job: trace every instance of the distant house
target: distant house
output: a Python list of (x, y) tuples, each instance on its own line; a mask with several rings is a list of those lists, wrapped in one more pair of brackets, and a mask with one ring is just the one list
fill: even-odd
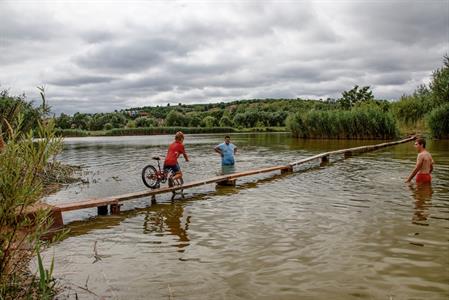
[(127, 114), (131, 117), (136, 117), (138, 114), (138, 112), (134, 110), (130, 111), (127, 111)]
[(144, 111), (140, 111), (139, 114), (139, 116), (149, 116), (150, 114), (149, 113)]

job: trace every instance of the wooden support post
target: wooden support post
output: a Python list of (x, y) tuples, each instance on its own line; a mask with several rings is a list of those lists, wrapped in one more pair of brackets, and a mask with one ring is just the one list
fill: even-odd
[(61, 209), (59, 208), (54, 207), (51, 212), (51, 216), (53, 220), (52, 224), (50, 228), (51, 231), (56, 230), (62, 229), (64, 224), (63, 222), (62, 213)]
[(111, 214), (119, 214), (120, 212), (120, 207), (123, 205), (118, 203), (116, 204), (111, 204), (110, 206), (110, 210)]
[(323, 165), (329, 163), (329, 155), (328, 155), (321, 157), (321, 164)]
[(108, 213), (108, 206), (106, 205), (104, 206), (99, 206), (97, 207), (97, 211), (98, 215), (107, 215)]
[(152, 195), (151, 198), (151, 204), (156, 204), (156, 195)]
[(281, 174), (286, 174), (291, 173), (293, 172), (293, 168), (292, 166), (288, 166), (282, 169), (281, 170)]
[(344, 153), (344, 158), (347, 158), (352, 157), (352, 152), (351, 151), (347, 151), (345, 152)]
[(236, 186), (236, 179), (228, 179), (226, 180), (217, 182), (217, 186)]

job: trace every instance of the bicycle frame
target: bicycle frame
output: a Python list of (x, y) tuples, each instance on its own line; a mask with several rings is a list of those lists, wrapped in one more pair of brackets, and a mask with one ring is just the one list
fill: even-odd
[(170, 176), (170, 175), (172, 172), (171, 171), (167, 171), (161, 168), (160, 160), (157, 160), (157, 165), (158, 169), (157, 173), (158, 179), (160, 182), (165, 183)]

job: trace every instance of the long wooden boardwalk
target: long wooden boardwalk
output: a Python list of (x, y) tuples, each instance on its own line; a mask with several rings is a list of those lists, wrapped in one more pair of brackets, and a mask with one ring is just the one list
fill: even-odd
[(209, 178), (207, 179), (186, 183), (181, 186), (170, 187), (166, 187), (121, 195), (109, 197), (87, 199), (82, 201), (57, 204), (51, 205), (41, 204), (38, 208), (46, 207), (51, 209), (54, 221), (53, 228), (59, 228), (63, 226), (62, 212), (70, 211), (88, 208), (98, 208), (98, 214), (108, 214), (108, 208), (111, 214), (120, 213), (121, 202), (128, 200), (150, 196), (154, 199), (155, 195), (173, 192), (179, 190), (183, 190), (203, 185), (214, 183), (221, 185), (235, 186), (236, 179), (240, 177), (249, 176), (257, 174), (278, 171), (282, 173), (289, 173), (294, 171), (294, 167), (320, 158), (322, 163), (328, 162), (331, 155), (336, 155), (343, 154), (345, 158), (354, 154), (372, 151), (382, 148), (408, 142), (413, 140), (417, 137), (411, 136), (411, 137), (396, 141), (377, 144), (333, 151), (322, 153), (309, 157), (284, 165), (263, 168)]

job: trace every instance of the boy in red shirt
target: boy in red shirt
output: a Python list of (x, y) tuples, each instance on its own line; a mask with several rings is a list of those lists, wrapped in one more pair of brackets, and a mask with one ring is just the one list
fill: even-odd
[(183, 144), (184, 138), (184, 134), (180, 131), (178, 131), (175, 136), (175, 141), (169, 146), (166, 157), (164, 163), (164, 170), (171, 170), (174, 174), (173, 179), (174, 181), (182, 178), (182, 173), (179, 165), (177, 160), (181, 153), (184, 157), (186, 162), (190, 161), (189, 160), (187, 155)]

